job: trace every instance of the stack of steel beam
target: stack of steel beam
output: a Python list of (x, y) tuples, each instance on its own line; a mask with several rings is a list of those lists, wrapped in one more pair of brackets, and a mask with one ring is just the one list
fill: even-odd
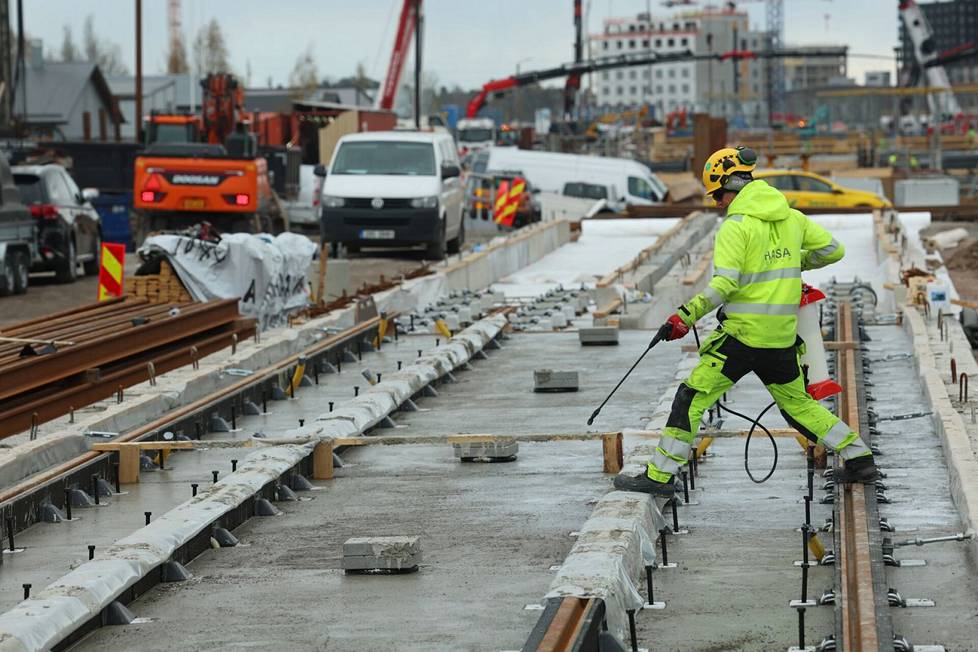
[(149, 380), (154, 381), (156, 375), (197, 361), (202, 357), (227, 347), (254, 333), (254, 321), (240, 317), (236, 300), (224, 300), (201, 303), (153, 304), (145, 299), (128, 297), (84, 306), (13, 325), (0, 331), (0, 438), (21, 432), (115, 394), (122, 400), (125, 388)]

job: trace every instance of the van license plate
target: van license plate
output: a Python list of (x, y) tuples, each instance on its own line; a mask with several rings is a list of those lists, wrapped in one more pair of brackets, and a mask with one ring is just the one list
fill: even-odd
[(385, 239), (389, 240), (395, 238), (395, 232), (392, 230), (361, 230), (360, 235), (361, 239), (379, 239), (377, 240)]
[(182, 205), (183, 208), (196, 209), (202, 209), (206, 207), (206, 200), (202, 198), (188, 198), (183, 200)]

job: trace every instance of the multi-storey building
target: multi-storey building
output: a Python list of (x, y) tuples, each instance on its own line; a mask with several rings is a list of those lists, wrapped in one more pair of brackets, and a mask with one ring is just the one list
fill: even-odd
[[(766, 63), (757, 60), (735, 61), (692, 60), (607, 70), (594, 74), (593, 91), (599, 109), (610, 111), (650, 104), (659, 118), (673, 111), (706, 111), (731, 118), (741, 117), (750, 122), (766, 120)], [(750, 30), (746, 12), (727, 9), (680, 14), (668, 19), (641, 14), (627, 18), (609, 18), (604, 21), (602, 33), (590, 36), (591, 56), (596, 59), (624, 54), (718, 54), (732, 50), (764, 49), (767, 35)]]

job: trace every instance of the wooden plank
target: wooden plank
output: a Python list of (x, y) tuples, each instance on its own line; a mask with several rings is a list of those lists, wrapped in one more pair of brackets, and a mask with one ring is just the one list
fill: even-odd
[(621, 308), (623, 304), (622, 298), (618, 297), (612, 300), (612, 301), (596, 310), (592, 314), (592, 319), (604, 319)]
[(829, 351), (837, 351), (858, 349), (861, 343), (857, 341), (830, 341), (832, 340), (824, 342), (825, 349)]
[(334, 462), (333, 458), (334, 444), (334, 440), (324, 440), (315, 445), (313, 452), (313, 479), (330, 480), (334, 478)]
[(704, 254), (694, 270), (683, 278), (682, 283), (685, 285), (694, 285), (698, 282), (711, 266), (713, 258), (713, 250), (711, 249)]
[(138, 448), (131, 447), (119, 450), (119, 467), (118, 469), (120, 485), (125, 484), (134, 484), (139, 482), (140, 462), (140, 452)]
[(605, 473), (616, 474), (621, 471), (623, 464), (622, 432), (605, 434), (602, 438), (603, 446), (603, 457), (604, 465), (603, 469)]

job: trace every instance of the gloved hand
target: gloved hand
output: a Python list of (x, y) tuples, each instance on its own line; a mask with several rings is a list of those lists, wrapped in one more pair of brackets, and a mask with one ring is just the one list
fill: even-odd
[(661, 329), (665, 331), (667, 326), (669, 329), (665, 336), (665, 339), (670, 341), (680, 339), (686, 335), (690, 329), (682, 320), (677, 313), (669, 317)]

